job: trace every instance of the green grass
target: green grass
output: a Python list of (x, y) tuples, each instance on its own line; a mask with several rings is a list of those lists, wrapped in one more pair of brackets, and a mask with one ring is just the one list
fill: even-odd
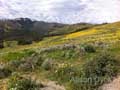
[[(118, 73), (119, 70), (118, 70), (120, 63), (117, 59), (116, 61), (115, 58), (105, 52), (104, 52), (100, 53), (101, 54), (95, 56), (95, 57), (83, 64), (79, 64), (74, 66), (73, 64), (63, 64), (61, 67), (57, 68), (57, 70), (52, 73), (54, 73), (52, 77), (56, 80), (63, 84), (63, 83), (67, 83), (70, 85), (66, 87), (69, 87), (69, 90), (95, 90), (99, 88), (99, 86), (100, 86), (105, 83), (110, 82), (108, 81), (112, 80), (112, 77), (115, 77)], [(99, 81), (96, 81), (97, 80)]]
[[(41, 41), (37, 43), (34, 42), (33, 44), (29, 45), (24, 45), (12, 47), (8, 47), (0, 50), (0, 62), (6, 62), (5, 64), (14, 61), (20, 61), (24, 58), (25, 62), (22, 62), (22, 65), (26, 65), (33, 66), (32, 68), (35, 69), (28, 72), (32, 76), (31, 74), (33, 73), (38, 77), (43, 79), (59, 81), (58, 82), (63, 85), (68, 89), (66, 90), (89, 90), (94, 90), (106, 82), (101, 83), (96, 81), (96, 85), (87, 83), (84, 83), (84, 85), (80, 82), (75, 82), (73, 81), (77, 78), (81, 79), (84, 78), (92, 78), (94, 84), (95, 82), (93, 77), (97, 77), (101, 80), (112, 78), (119, 74), (120, 65), (118, 65), (120, 61), (119, 59), (120, 49), (120, 23), (112, 23), (114, 24), (110, 24), (100, 25), (88, 28), (84, 30), (79, 28), (79, 25), (72, 26), (71, 28), (66, 27), (65, 30), (72, 29), (74, 29), (70, 31), (76, 31), (73, 33), (71, 33), (58, 36), (54, 36), (47, 38), (48, 37), (45, 38)], [(22, 75), (26, 75), (26, 72), (18, 70), (16, 69), (17, 74), (22, 72)], [(65, 47), (65, 45), (72, 45), (76, 46), (75, 48), (71, 47)], [(38, 61), (39, 56), (43, 59), (39, 60)], [(31, 56), (36, 53), (37, 53), (36, 56)], [(36, 67), (37, 64), (39, 67), (40, 68), (34, 68)], [(62, 33), (63, 30), (59, 31), (58, 32)], [(110, 55), (106, 54), (108, 51)], [(111, 57), (112, 54), (115, 57)], [(65, 37), (70, 37), (71, 38), (67, 38)], [(103, 53), (104, 50), (106, 53)], [(39, 62), (39, 65), (36, 63)], [(53, 34), (55, 33), (57, 32), (53, 32)], [(90, 31), (92, 30), (93, 32)], [(51, 67), (46, 67), (49, 66)]]
[(30, 56), (36, 52), (32, 50), (26, 50), (28, 49), (22, 51), (16, 52), (12, 52), (6, 53), (2, 55), (1, 56), (0, 58), (2, 58), (2, 61), (5, 62), (17, 60), (19, 60), (26, 57)]
[(74, 60), (78, 58), (79, 56), (76, 52), (75, 50), (69, 49), (67, 50), (58, 50), (47, 52), (43, 52), (43, 53), (45, 56), (46, 57), (53, 59), (61, 60), (65, 61), (63, 60)]

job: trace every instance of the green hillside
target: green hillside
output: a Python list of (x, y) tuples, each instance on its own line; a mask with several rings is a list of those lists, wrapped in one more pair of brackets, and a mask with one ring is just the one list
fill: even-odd
[[(117, 23), (103, 24), (99, 25), (87, 24), (82, 23), (82, 24), (67, 25), (53, 26), (55, 27), (48, 30), (47, 31), (47, 35), (44, 36), (41, 41), (37, 42), (33, 41), (33, 43), (29, 45), (18, 45), (14, 39), (9, 41), (9, 40), (4, 42), (5, 48), (1, 49), (0, 50), (0, 90), (44, 90), (44, 88), (48, 86), (43, 82), (51, 82), (51, 81), (55, 82), (59, 85), (64, 86), (65, 89), (65, 90), (99, 90), (100, 86), (104, 85), (103, 84), (111, 82), (112, 80), (120, 74), (120, 22), (115, 22)], [(36, 28), (40, 28), (42, 26), (40, 26)], [(60, 89), (60, 90), (64, 90), (64, 89)]]
[(0, 20), (0, 47), (3, 48), (3, 45), (2, 45), (4, 41), (15, 41), (20, 45), (32, 44), (33, 42), (37, 42), (41, 40), (45, 37), (47, 37), (59, 35), (63, 35), (79, 31), (95, 26), (96, 25), (92, 24), (83, 23), (70, 25), (66, 24), (55, 23), (51, 23), (40, 21), (33, 21), (28, 18), (17, 18), (19, 19), (11, 20)]

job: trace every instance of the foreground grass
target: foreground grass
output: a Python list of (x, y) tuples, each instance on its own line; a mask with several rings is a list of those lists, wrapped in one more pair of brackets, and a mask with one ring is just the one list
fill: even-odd
[[(117, 75), (119, 72), (119, 62), (120, 60), (115, 58), (116, 57), (118, 56), (120, 51), (119, 50), (120, 46), (118, 44), (118, 47), (112, 46), (109, 47), (107, 52), (103, 52), (99, 47), (95, 47), (92, 45), (89, 46), (89, 50), (88, 47), (86, 50), (86, 43), (85, 45), (81, 44), (83, 45), (72, 45), (59, 47), (49, 48), (44, 49), (40, 52), (37, 52), (30, 50), (24, 50), (20, 52), (9, 53), (7, 54), (3, 57), (5, 61), (9, 63), (5, 64), (6, 69), (9, 68), (13, 74), (15, 72), (20, 73), (21, 76), (24, 76), (29, 73), (29, 74), (32, 78), (32, 74), (34, 71), (34, 75), (35, 75), (43, 80), (47, 79), (49, 80), (53, 80), (57, 81), (61, 84), (65, 86), (67, 90), (93, 90), (99, 88), (99, 86), (100, 86), (107, 82), (107, 80), (112, 80), (113, 77), (117, 76)], [(92, 79), (92, 82), (86, 82), (82, 83), (76, 80), (78, 80), (79, 79)], [(95, 76), (98, 80), (99, 78), (99, 82), (97, 82), (94, 80)], [(111, 56), (110, 54), (113, 54), (115, 57)], [(117, 55), (112, 53), (116, 53), (117, 51)], [(41, 49), (37, 50), (39, 51)], [(109, 51), (109, 54), (107, 54), (108, 53)], [(13, 77), (15, 76), (10, 76)]]

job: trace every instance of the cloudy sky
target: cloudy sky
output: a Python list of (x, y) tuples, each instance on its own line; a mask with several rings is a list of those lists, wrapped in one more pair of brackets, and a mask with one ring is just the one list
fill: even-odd
[(110, 22), (120, 21), (120, 0), (0, 0), (0, 18), (9, 18), (13, 19), (14, 18), (25, 17), (30, 18), (35, 20), (39, 20), (53, 22), (70, 23), (87, 22), (97, 23)]

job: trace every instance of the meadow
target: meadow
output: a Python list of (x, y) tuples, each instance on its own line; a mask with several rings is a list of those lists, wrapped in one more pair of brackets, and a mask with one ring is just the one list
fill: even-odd
[[(42, 89), (47, 86), (43, 84), (43, 82), (48, 81), (52, 81), (56, 82), (60, 85), (64, 86), (66, 90), (100, 90), (100, 87), (106, 83), (108, 83), (111, 81), (120, 74), (120, 22), (115, 23), (99, 25), (87, 28), (83, 30), (73, 32), (54, 36), (49, 37), (45, 37), (42, 41), (36, 42), (30, 45), (17, 45), (15, 41), (5, 42), (5, 48), (1, 49), (0, 50), (0, 90), (42, 90)], [(73, 28), (76, 29), (76, 27)]]

